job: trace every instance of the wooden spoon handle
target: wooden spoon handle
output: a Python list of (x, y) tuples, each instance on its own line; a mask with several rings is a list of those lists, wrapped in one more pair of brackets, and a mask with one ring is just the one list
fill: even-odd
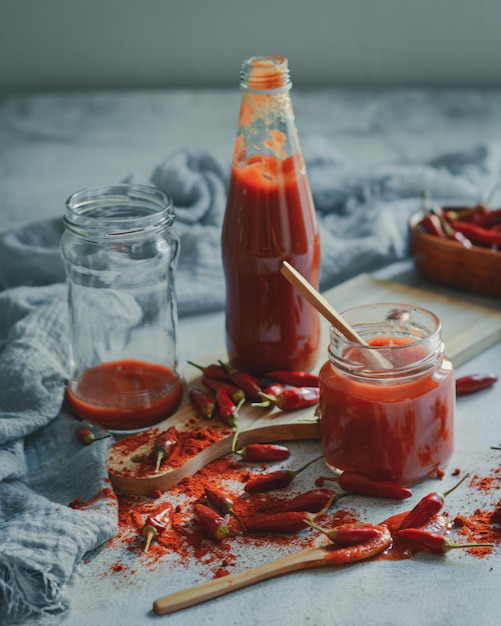
[(156, 614), (161, 615), (169, 613), (198, 604), (270, 578), (302, 569), (326, 565), (326, 550), (319, 548), (306, 548), (299, 551), (269, 562), (215, 579), (205, 583), (157, 599), (153, 604), (153, 608)]
[[(294, 268), (286, 261), (282, 262), (281, 272), (287, 279), (323, 317), (347, 339), (352, 342), (362, 345), (369, 348), (367, 343), (356, 331), (316, 289)], [(375, 351), (369, 349), (365, 355), (374, 368), (392, 369), (392, 364), (384, 356)]]
[(362, 526), (369, 526), (376, 530), (376, 536), (364, 543), (335, 549), (332, 544), (328, 544), (324, 547), (309, 547), (264, 564), (232, 574), (227, 575), (188, 589), (165, 596), (156, 600), (153, 605), (154, 612), (160, 615), (173, 612), (217, 597), (267, 579), (298, 570), (327, 565), (343, 565), (370, 558), (381, 552), (390, 546), (392, 538), (388, 529), (385, 525), (361, 524), (347, 524), (356, 529)]
[(281, 272), (287, 279), (305, 298), (330, 324), (336, 328), (350, 341), (364, 345), (367, 345), (361, 336), (351, 327), (325, 298), (293, 267), (288, 262), (284, 261), (281, 268)]

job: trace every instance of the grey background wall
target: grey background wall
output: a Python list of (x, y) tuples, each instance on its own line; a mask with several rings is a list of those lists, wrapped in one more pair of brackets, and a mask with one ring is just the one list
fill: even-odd
[(246, 0), (24, 0), (0, 0), (0, 91), (57, 90), (88, 88), (108, 89), (137, 87), (236, 86), (241, 58), (259, 54), (280, 54), (289, 57), (295, 85), (432, 86), (501, 86), (501, 0)]

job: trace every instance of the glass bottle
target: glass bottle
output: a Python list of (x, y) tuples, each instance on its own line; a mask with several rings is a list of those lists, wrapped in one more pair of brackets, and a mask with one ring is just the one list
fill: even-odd
[(73, 194), (67, 201), (64, 219), (65, 231), (61, 240), (61, 251), (67, 273), (71, 361), (67, 398), (70, 407), (79, 417), (113, 431), (138, 431), (160, 422), (174, 411), (182, 400), (183, 384), (177, 370), (177, 311), (174, 280), (174, 274), (179, 248), (179, 240), (173, 225), (175, 216), (170, 198), (154, 187), (124, 184), (86, 189)]
[(316, 216), (297, 131), (289, 92), (291, 87), (287, 59), (280, 57), (254, 57), (243, 61), (240, 77), (242, 97), (227, 203), (222, 233), (222, 255), (226, 281), (226, 340), (229, 359), (233, 366), (257, 375), (280, 369), (310, 370), (317, 362), (320, 328), (318, 313), (295, 289), (279, 271), (284, 260), (294, 266), (314, 287), (318, 288), (320, 248)]
[(415, 483), (433, 474), (447, 462), (452, 454), (455, 402), (455, 382), (453, 364), (444, 354), (440, 322), (436, 315), (420, 307), (402, 304), (380, 303), (355, 307), (344, 312), (343, 316), (369, 345), (365, 346), (348, 340), (332, 328), (328, 360), (320, 370), (319, 379), (322, 447), (325, 460), (332, 469), (360, 472), (378, 480), (388, 480), (407, 485)]

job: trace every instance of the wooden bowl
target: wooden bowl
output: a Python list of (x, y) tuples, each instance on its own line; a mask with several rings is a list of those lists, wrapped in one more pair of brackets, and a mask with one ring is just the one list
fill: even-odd
[(432, 235), (424, 232), (419, 223), (424, 215), (420, 212), (412, 216), (409, 225), (409, 238), (410, 252), (414, 259), (416, 267), (425, 277), (434, 282), (472, 292), (490, 296), (501, 297), (501, 252), (493, 251), (487, 248), (476, 246), (467, 248), (457, 242)]

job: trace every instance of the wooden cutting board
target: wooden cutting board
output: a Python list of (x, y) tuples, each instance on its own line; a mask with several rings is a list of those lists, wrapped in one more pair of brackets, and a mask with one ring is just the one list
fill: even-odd
[[(107, 461), (107, 469), (112, 484), (117, 491), (128, 494), (146, 495), (156, 489), (166, 492), (187, 476), (193, 475), (207, 464), (230, 452), (234, 433), (216, 420), (202, 420), (196, 416), (187, 398), (175, 414), (150, 430), (118, 441), (110, 448)], [(435, 313), (442, 321), (442, 332), (447, 355), (458, 366), (501, 340), (501, 311), (474, 304), (419, 288), (410, 287), (394, 282), (377, 280), (365, 273), (328, 291), (324, 295), (339, 312), (356, 305), (383, 302), (419, 305)], [(239, 411), (239, 433), (238, 442), (240, 447), (252, 442), (262, 442), (319, 439), (319, 425), (314, 416), (314, 407), (287, 413), (276, 409), (261, 409), (246, 405)], [(185, 450), (179, 450), (171, 465), (167, 462), (161, 466), (160, 472), (156, 475), (151, 453), (156, 435), (174, 426), (187, 443), (192, 437), (197, 439), (199, 451), (187, 456)], [(200, 385), (201, 372), (189, 365), (184, 372), (187, 389), (191, 385)], [(329, 340), (329, 326), (325, 321), (322, 325), (322, 349), (317, 371), (326, 359), (326, 351)], [(226, 351), (198, 358), (199, 364), (205, 365), (218, 360), (227, 361)], [(204, 432), (209, 428), (213, 442), (200, 450)], [(181, 454), (183, 463), (179, 464)]]
[(501, 340), (501, 310), (470, 303), (459, 298), (441, 294), (421, 288), (412, 287), (395, 282), (375, 279), (367, 274), (362, 274), (330, 290), (324, 295), (338, 311), (364, 304), (380, 302), (392, 302), (418, 305), (431, 311), (438, 316), (442, 324), (442, 334), (446, 353), (457, 367)]

